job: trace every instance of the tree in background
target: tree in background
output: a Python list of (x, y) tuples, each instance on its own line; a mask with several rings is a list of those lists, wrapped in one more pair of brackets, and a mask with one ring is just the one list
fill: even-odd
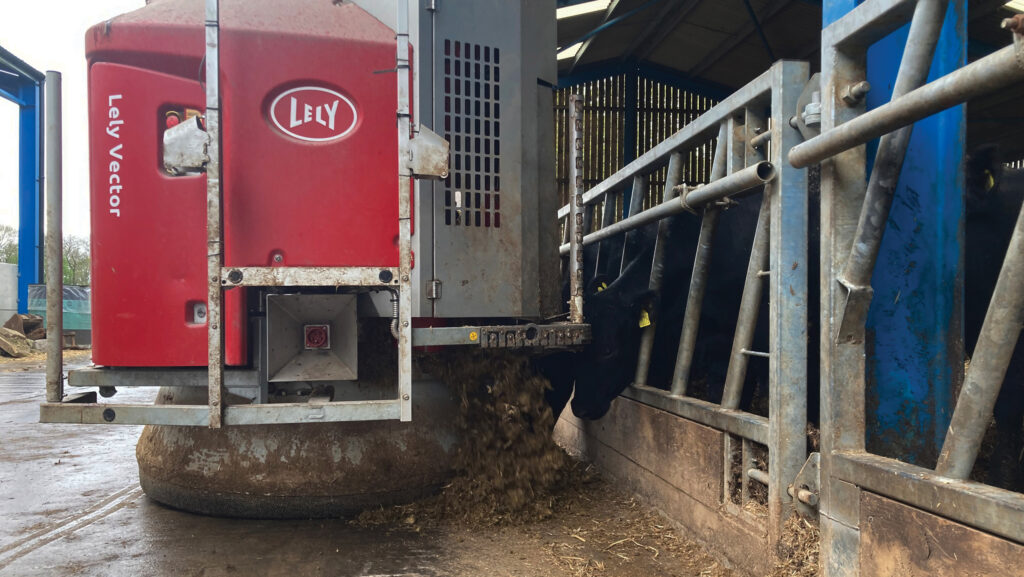
[[(69, 285), (81, 285), (86, 286), (90, 284), (91, 259), (89, 240), (85, 237), (68, 236), (63, 239), (63, 283)], [(18, 230), (12, 226), (0, 224), (0, 263), (18, 264)]]
[(9, 225), (0, 225), (0, 263), (18, 264), (18, 234), (17, 229)]
[(63, 282), (67, 285), (90, 285), (90, 244), (87, 238), (76, 236), (66, 236), (63, 242)]

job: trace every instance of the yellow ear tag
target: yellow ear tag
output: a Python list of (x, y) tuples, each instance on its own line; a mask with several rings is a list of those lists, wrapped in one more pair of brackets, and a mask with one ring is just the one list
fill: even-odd
[(601, 282), (598, 286), (597, 288), (597, 292), (601, 292), (607, 289), (607, 285), (605, 282)]
[(644, 328), (652, 324), (649, 315), (648, 311), (644, 309), (641, 312), (639, 323), (639, 327)]
[(987, 169), (984, 173), (986, 177), (985, 188), (986, 192), (991, 191), (995, 186), (995, 182), (993, 174), (989, 171)]

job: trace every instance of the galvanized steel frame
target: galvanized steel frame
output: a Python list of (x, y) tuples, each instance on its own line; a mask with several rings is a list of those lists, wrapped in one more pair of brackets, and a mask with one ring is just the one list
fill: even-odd
[[(605, 222), (603, 229), (579, 239), (574, 233), (560, 250), (563, 255), (615, 233), (625, 232), (691, 208), (686, 199), (700, 199), (692, 203), (704, 212), (705, 223), (712, 222), (719, 209), (714, 201), (764, 183), (761, 244), (771, 272), (762, 271), (761, 255), (753, 256), (751, 287), (770, 277), (770, 419), (685, 396), (678, 390), (670, 392), (645, 385), (653, 331), (645, 331), (636, 380), (622, 395), (742, 438), (740, 446), (732, 449), (729, 435), (725, 452), (727, 487), (731, 484), (732, 451), (744, 450), (744, 463), (750, 463), (750, 441), (767, 445), (770, 455), (768, 472), (743, 469), (744, 489), (748, 478), (768, 484), (768, 537), (771, 544), (778, 543), (784, 521), (794, 509), (786, 487), (794, 481), (806, 458), (805, 428), (806, 424), (807, 187), (806, 172), (784, 163), (783, 152), (793, 147), (801, 137), (789, 122), (809, 75), (809, 66), (804, 62), (782, 61), (606, 180), (576, 199), (575, 205), (590, 206), (602, 201), (611, 203), (626, 186), (642, 186), (645, 176), (678, 159), (677, 154), (719, 136), (715, 180), (702, 188), (682, 189), (677, 200), (667, 193), (665, 202), (645, 211), (630, 210), (629, 217), (617, 223)], [(671, 257), (672, 245), (657, 247), (650, 287), (660, 289), (661, 262)], [(750, 328), (757, 318), (754, 287), (739, 321)], [(736, 352), (734, 380), (740, 380), (749, 338), (743, 337)], [(745, 514), (741, 508), (730, 505), (729, 488), (723, 497), (727, 508), (734, 514)], [(749, 179), (765, 167), (774, 168), (765, 178), (755, 181)], [(561, 219), (570, 213), (569, 205), (558, 211)]]
[[(865, 452), (865, 348), (863, 339), (849, 338), (849, 321), (842, 323), (848, 295), (839, 280), (850, 257), (866, 192), (866, 141), (908, 126), (929, 115), (961, 103), (971, 96), (1024, 80), (1024, 49), (1018, 35), (1014, 45), (894, 99), (891, 103), (865, 113), (863, 102), (844, 102), (843, 91), (866, 78), (866, 51), (868, 46), (905, 24), (919, 5), (915, 0), (868, 0), (822, 31), (822, 134), (789, 150), (787, 165), (803, 167), (821, 161), (821, 389), (821, 485), (820, 506), (822, 564), (824, 577), (852, 577), (859, 576), (860, 538), (859, 491), (866, 490), (910, 504), (924, 510), (1020, 542), (1024, 542), (1024, 495), (964, 480), (963, 467), (946, 466), (948, 475)], [(964, 386), (958, 408), (979, 392)], [(946, 445), (961, 434), (951, 426)], [(1016, 331), (1019, 335), (1021, 311), (1017, 311)], [(1001, 278), (1011, 274), (1005, 266)]]

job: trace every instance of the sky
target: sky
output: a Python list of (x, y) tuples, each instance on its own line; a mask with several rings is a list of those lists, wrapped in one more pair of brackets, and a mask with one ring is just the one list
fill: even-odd
[[(32, 0), (19, 2), (4, 2), (4, 16), (0, 21), (0, 45), (39, 71), (54, 70), (62, 72), (63, 140), (63, 181), (64, 195), (63, 220), (65, 235), (89, 235), (87, 88), (87, 70), (84, 49), (85, 32), (91, 26), (112, 17), (144, 6), (145, 0)], [(0, 98), (0, 223), (18, 227), (18, 106)]]

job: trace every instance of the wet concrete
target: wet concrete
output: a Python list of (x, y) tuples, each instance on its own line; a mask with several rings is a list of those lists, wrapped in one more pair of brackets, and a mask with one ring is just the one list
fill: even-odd
[[(28, 362), (0, 362), (0, 576), (174, 576), (290, 576), (434, 577), (611, 575), (646, 577), (671, 575), (720, 577), (732, 574), (696, 546), (674, 534), (661, 517), (606, 485), (577, 494), (563, 512), (546, 520), (515, 527), (469, 527), (454, 523), (423, 524), (411, 516), (390, 525), (364, 526), (344, 520), (262, 521), (211, 518), (173, 510), (148, 499), (140, 490), (134, 449), (142, 427), (38, 424), (38, 404), (45, 397), (41, 358)], [(121, 391), (112, 401), (150, 402), (157, 391), (142, 389)], [(87, 357), (79, 356), (75, 362), (86, 363)]]
[[(240, 521), (198, 516), (166, 508), (146, 498), (139, 487), (134, 447), (142, 428), (126, 426), (39, 425), (38, 405), (44, 398), (44, 378), (40, 363), (6, 363), (0, 369), (0, 575), (166, 576), (221, 575), (438, 575), (439, 547), (416, 533), (390, 534), (354, 527), (344, 520), (281, 522)], [(114, 399), (119, 402), (150, 402), (155, 396), (155, 389), (121, 390)]]

